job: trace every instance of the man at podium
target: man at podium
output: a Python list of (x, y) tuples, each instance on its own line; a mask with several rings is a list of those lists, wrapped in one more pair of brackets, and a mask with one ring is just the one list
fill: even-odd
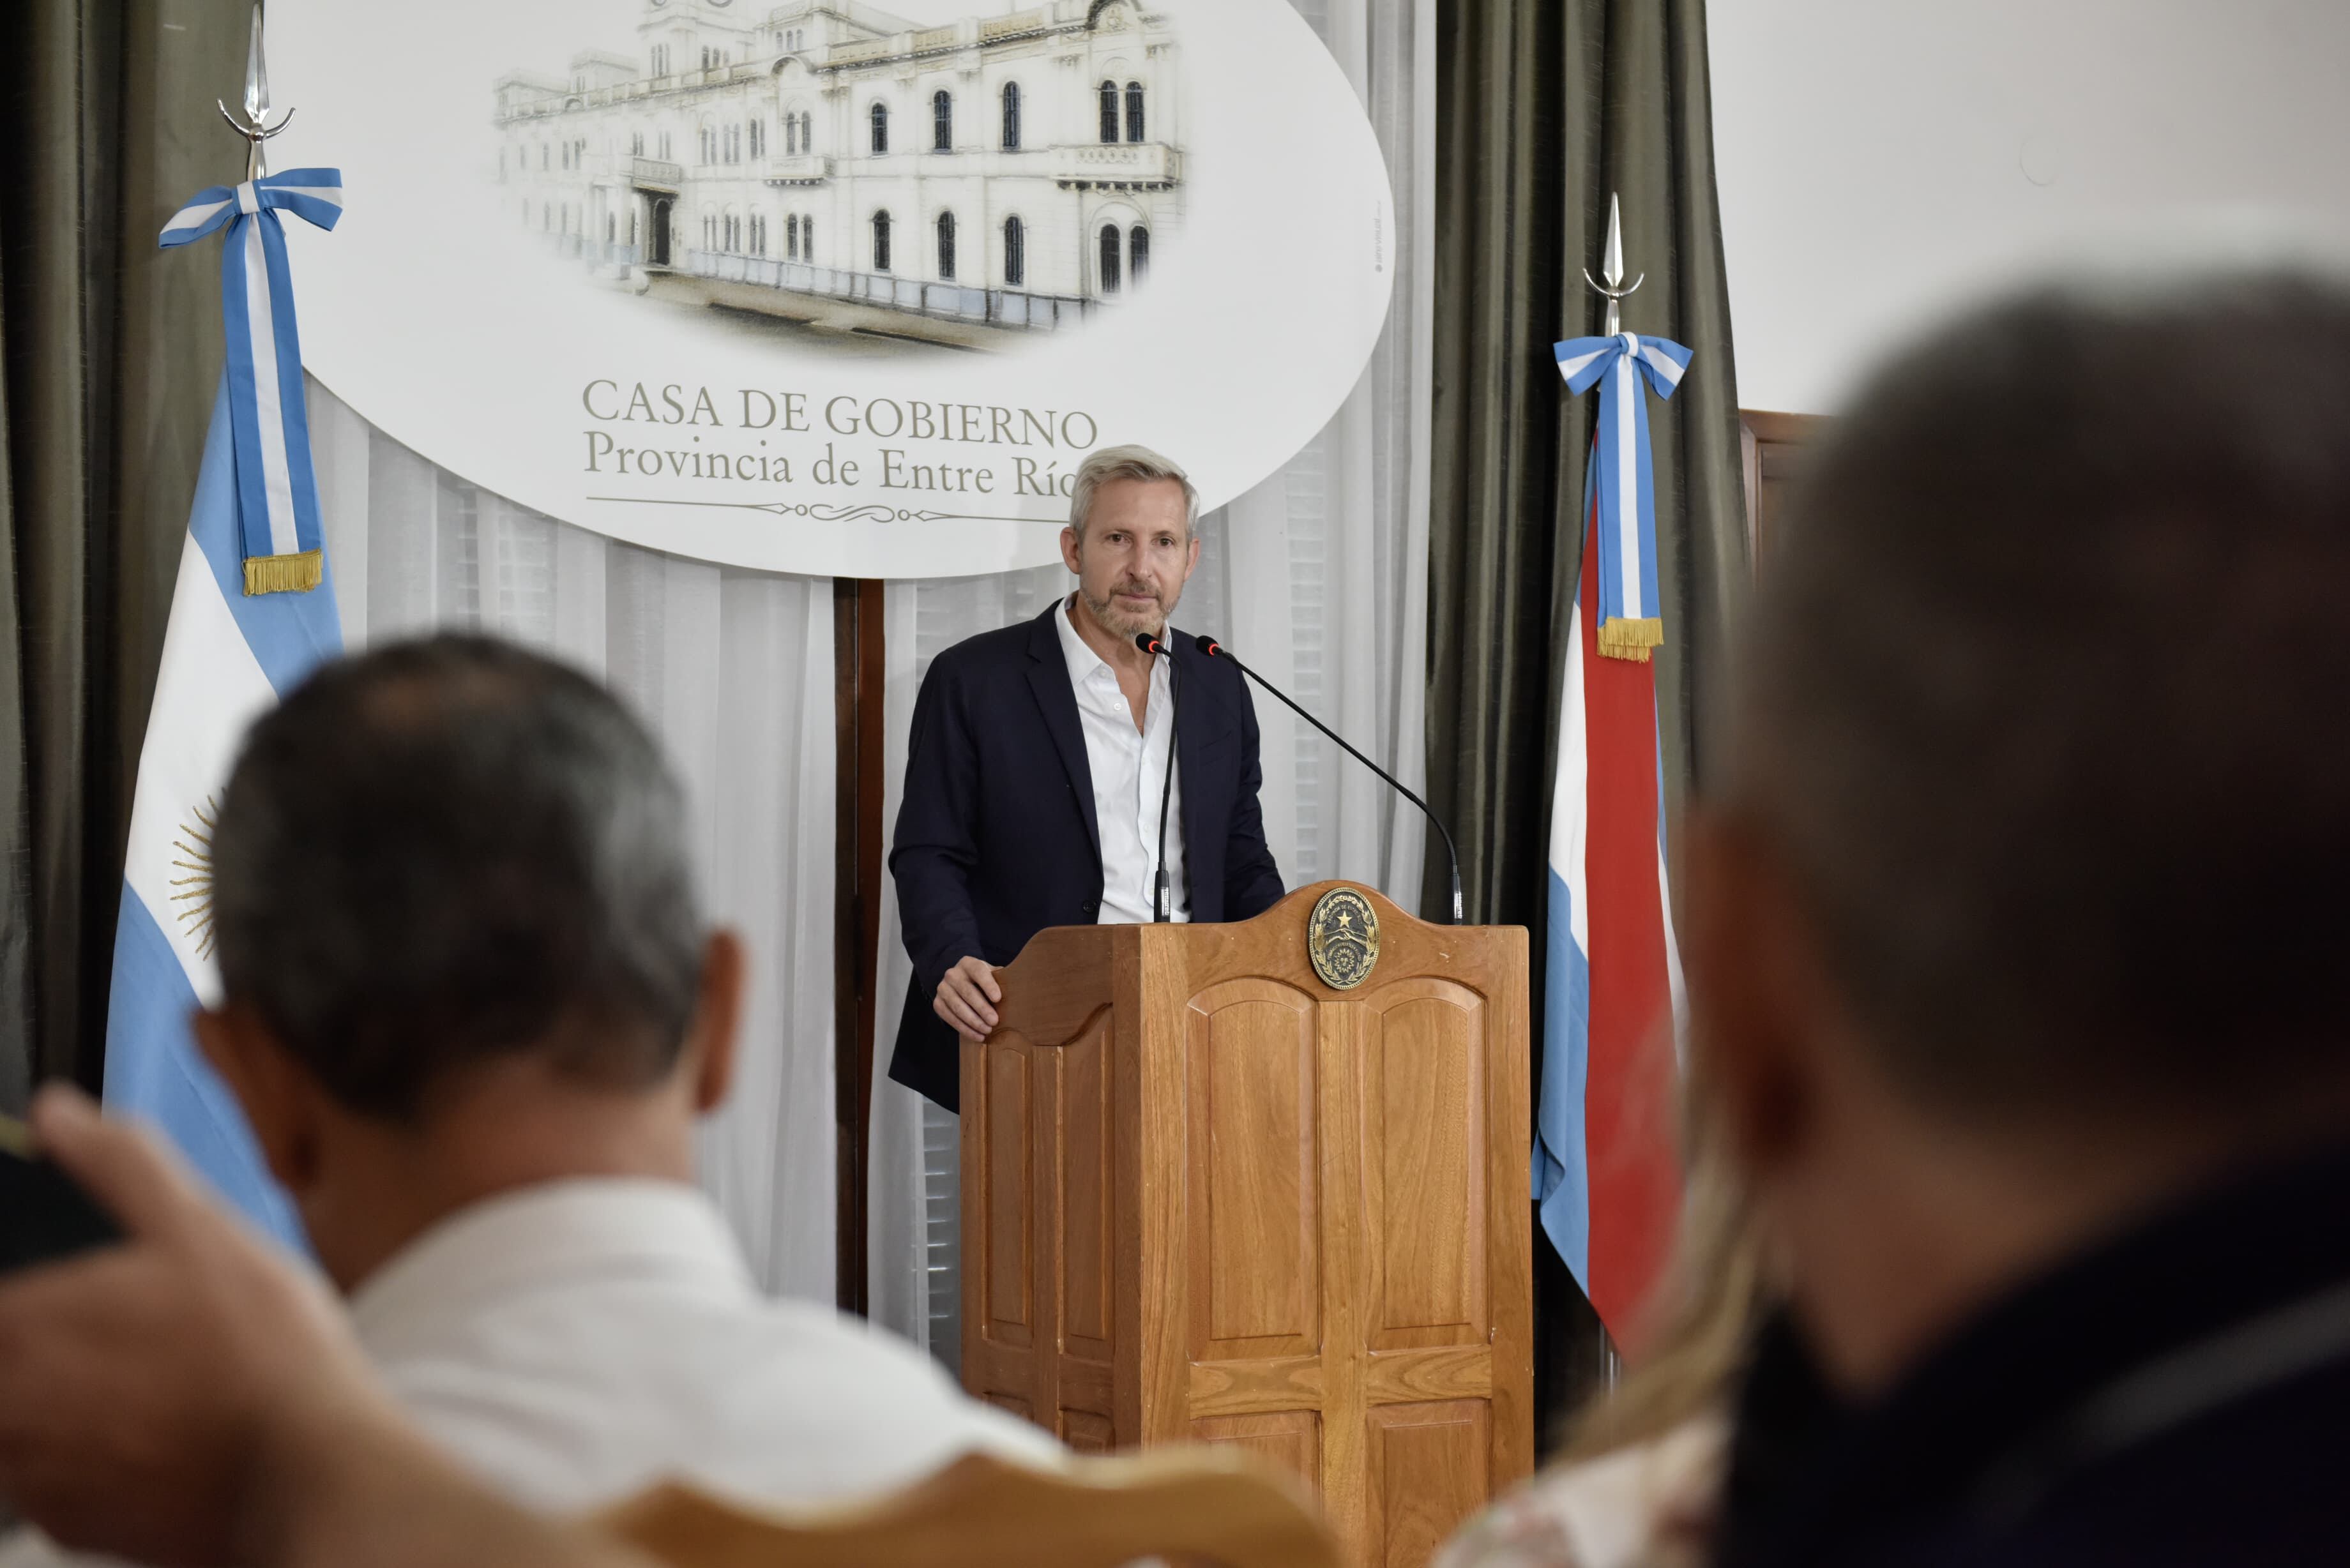
[[(1258, 725), (1241, 672), (1168, 631), (1168, 619), (1199, 559), (1195, 491), (1181, 467), (1147, 448), (1128, 445), (1097, 451), (1078, 469), (1061, 550), (1078, 589), (1035, 620), (969, 638), (934, 659), (916, 700), (903, 798), (889, 860), (913, 971), (889, 1075), (949, 1110), (959, 1106), (959, 1037), (983, 1039), (996, 1023), (994, 967), (1009, 962), (1038, 929), (1059, 925), (1251, 918), (1273, 905), (1285, 890), (1262, 829)], [(1164, 639), (1163, 651), (1148, 651), (1137, 636)]]

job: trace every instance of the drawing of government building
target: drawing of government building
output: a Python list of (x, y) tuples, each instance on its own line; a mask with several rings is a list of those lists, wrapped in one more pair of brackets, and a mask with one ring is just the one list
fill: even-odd
[(497, 80), (498, 177), (515, 218), (558, 250), (642, 291), (827, 326), (979, 346), (1024, 331), (1063, 327), (1146, 284), (1153, 255), (1180, 234), (1184, 212), (1177, 51), (1167, 19), (1128, 0), (1046, 0), (1028, 9), (926, 28), (851, 0), (795, 0), (752, 16), (746, 0), (646, 0), (636, 55), (583, 51), (562, 79), (516, 72)]

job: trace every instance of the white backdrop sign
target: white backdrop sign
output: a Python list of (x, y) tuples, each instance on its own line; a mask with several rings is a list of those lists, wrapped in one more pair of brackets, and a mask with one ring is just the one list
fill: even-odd
[(272, 86), (300, 114), (273, 150), (276, 166), (339, 165), (348, 209), (337, 233), (291, 235), (308, 369), (368, 420), (432, 461), (521, 504), (633, 543), (709, 559), (810, 575), (927, 576), (989, 573), (1053, 561), (1075, 467), (1099, 445), (1141, 441), (1183, 462), (1213, 507), (1267, 476), (1324, 426), (1360, 375), (1384, 319), (1392, 272), (1390, 192), (1373, 132), (1342, 71), (1285, 0), (894, 0), (889, 11), (842, 0), (278, 0), (269, 16)]

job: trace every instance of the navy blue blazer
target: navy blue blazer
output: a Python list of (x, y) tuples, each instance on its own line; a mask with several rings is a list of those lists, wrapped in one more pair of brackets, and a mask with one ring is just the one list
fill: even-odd
[[(1078, 708), (1054, 617), (1066, 601), (1059, 599), (1038, 618), (971, 638), (937, 656), (921, 684), (913, 717), (903, 798), (889, 860), (914, 974), (899, 1029), (889, 1076), (951, 1111), (959, 1105), (959, 1036), (932, 1010), (941, 975), (966, 955), (1005, 965), (1039, 929), (1097, 921), (1103, 888), (1098, 824)], [(1190, 915), (1198, 921), (1242, 920), (1268, 909), (1284, 891), (1262, 827), (1258, 722), (1240, 670), (1201, 653), (1185, 635), (1173, 632), (1180, 811)]]

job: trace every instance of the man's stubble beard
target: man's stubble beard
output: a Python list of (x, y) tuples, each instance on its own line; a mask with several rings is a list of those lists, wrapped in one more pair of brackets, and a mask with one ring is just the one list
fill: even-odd
[[(1162, 601), (1156, 610), (1137, 615), (1121, 609), (1113, 597), (1097, 601), (1079, 583), (1078, 595), (1098, 624), (1121, 639), (1130, 639), (1138, 633), (1162, 635), (1180, 591), (1180, 584), (1174, 597)], [(1113, 585), (1111, 593), (1118, 592), (1119, 585)]]

